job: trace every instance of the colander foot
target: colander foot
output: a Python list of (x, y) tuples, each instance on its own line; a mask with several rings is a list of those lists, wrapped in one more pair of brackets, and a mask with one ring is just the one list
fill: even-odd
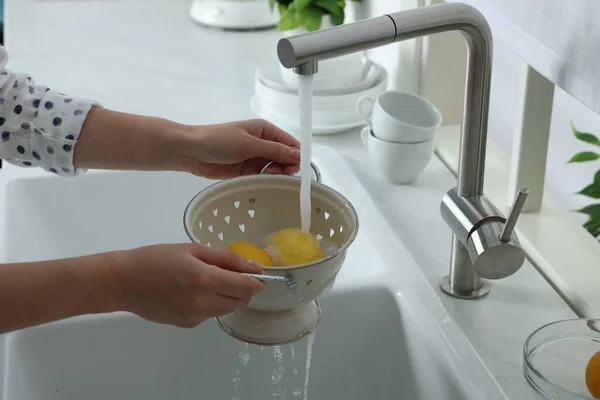
[(304, 305), (292, 309), (281, 311), (265, 311), (248, 308), (241, 309), (229, 314), (215, 318), (220, 328), (229, 335), (243, 342), (265, 346), (273, 346), (291, 343), (300, 340), (311, 333), (319, 324), (321, 316), (321, 308), (317, 299)]

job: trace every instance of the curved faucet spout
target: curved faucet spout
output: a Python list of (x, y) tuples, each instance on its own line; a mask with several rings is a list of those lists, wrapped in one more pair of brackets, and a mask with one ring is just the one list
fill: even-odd
[(492, 34), (486, 19), (476, 8), (460, 3), (446, 3), (407, 10), (319, 31), (280, 39), (277, 47), (278, 57), (284, 67), (293, 69), (297, 74), (313, 74), (317, 72), (319, 61), (422, 36), (451, 31), (461, 31), (468, 47), (459, 159), (457, 187), (450, 190), (443, 199), (441, 206), (442, 216), (453, 232), (450, 276), (444, 278), (441, 285), (444, 291), (452, 296), (471, 299), (481, 297), (489, 292), (489, 285), (480, 278), (498, 279), (511, 275), (521, 267), (524, 261), (524, 255), (513, 230), (520, 208), (511, 218), (507, 229), (506, 218), (483, 196), (488, 113), (492, 62)]
[(316, 69), (306, 68), (307, 64), (316, 65), (318, 61), (369, 49), (422, 36), (449, 31), (460, 31), (465, 37), (468, 47), (467, 71), (462, 123), (462, 133), (457, 190), (460, 196), (477, 196), (483, 194), (484, 171), (492, 55), (492, 35), (487, 21), (479, 11), (471, 6), (459, 3), (443, 4), (412, 9), (310, 33), (284, 38), (278, 42), (277, 50), (280, 63), (287, 68), (294, 68), (298, 74), (316, 73)]

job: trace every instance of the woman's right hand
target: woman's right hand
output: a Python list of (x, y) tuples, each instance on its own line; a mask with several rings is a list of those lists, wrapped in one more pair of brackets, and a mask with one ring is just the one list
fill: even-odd
[(249, 261), (233, 252), (206, 247), (198, 244), (167, 244), (143, 247), (117, 253), (115, 277), (121, 290), (120, 308), (126, 311), (132, 312), (147, 320), (160, 323), (165, 323), (181, 327), (194, 327), (209, 318), (226, 314), (248, 304), (252, 296), (262, 289), (263, 283), (257, 279), (248, 277), (240, 273), (262, 273), (262, 265)]

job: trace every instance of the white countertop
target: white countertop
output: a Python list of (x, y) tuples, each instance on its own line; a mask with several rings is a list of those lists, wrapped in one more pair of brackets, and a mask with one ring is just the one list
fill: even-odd
[[(67, 93), (96, 99), (108, 107), (123, 111), (161, 116), (185, 123), (206, 124), (254, 117), (249, 107), (255, 70), (262, 62), (275, 57), (276, 43), (281, 34), (275, 31), (237, 33), (212, 30), (195, 25), (187, 16), (189, 2), (185, 1), (122, 1), (50, 2), (36, 3), (32, 18), (35, 27), (25, 41), (18, 41), (22, 47), (10, 49), (9, 69), (32, 73), (36, 80)], [(494, 283), (491, 294), (482, 300), (474, 301), (457, 300), (440, 293), (436, 282), (449, 271), (450, 232), (440, 216), (439, 205), (443, 194), (456, 183), (454, 177), (436, 157), (418, 182), (407, 187), (383, 183), (360, 143), (357, 130), (344, 134), (327, 137), (315, 137), (315, 142), (335, 146), (349, 161), (352, 171), (368, 190), (431, 284), (439, 294), (451, 317), (455, 319), (510, 399), (535, 399), (522, 374), (522, 346), (527, 335), (545, 323), (575, 316), (567, 306), (528, 262), (517, 274)], [(38, 175), (45, 172), (8, 166), (0, 170), (0, 185), (17, 176)], [(1, 191), (0, 206), (4, 206), (5, 194)]]

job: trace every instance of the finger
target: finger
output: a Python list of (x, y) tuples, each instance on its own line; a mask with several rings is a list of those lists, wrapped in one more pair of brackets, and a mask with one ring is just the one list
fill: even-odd
[(259, 120), (254, 121), (261, 127), (256, 131), (260, 132), (259, 137), (269, 141), (278, 142), (297, 149), (300, 149), (300, 143), (295, 137), (273, 124), (265, 120)]
[(263, 139), (255, 138), (249, 141), (247, 152), (253, 157), (257, 157), (269, 159), (281, 164), (296, 164), (300, 162), (300, 150), (294, 147), (284, 144)]
[(220, 295), (241, 299), (248, 299), (263, 289), (264, 284), (257, 279), (235, 272), (215, 267), (211, 272), (211, 276), (215, 292)]
[(298, 173), (300, 169), (300, 166), (298, 165), (286, 165), (283, 169), (283, 173), (286, 174), (290, 175), (294, 175)]
[(245, 273), (263, 273), (263, 266), (255, 261), (249, 260), (232, 251), (203, 246), (201, 245), (195, 245), (193, 255), (200, 260), (208, 264), (211, 264), (223, 269)]

